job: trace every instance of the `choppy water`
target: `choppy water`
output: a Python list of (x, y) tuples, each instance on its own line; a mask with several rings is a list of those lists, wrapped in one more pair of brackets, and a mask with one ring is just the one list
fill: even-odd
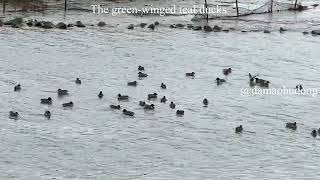
[[(59, 14), (26, 14), (39, 19), (51, 19), (55, 21), (68, 21), (81, 20), (87, 23), (97, 23), (100, 19), (105, 21), (110, 25), (104, 28), (91, 27), (66, 31), (54, 30), (22, 30), (7, 28), (0, 28), (0, 100), (0, 155), (0, 179), (258, 179), (317, 179), (320, 174), (318, 170), (319, 150), (319, 138), (311, 138), (310, 133), (313, 128), (319, 128), (319, 97), (290, 95), (282, 96), (241, 96), (240, 89), (249, 86), (247, 73), (258, 73), (261, 77), (271, 81), (271, 87), (293, 87), (301, 83), (306, 88), (319, 88), (320, 64), (319, 37), (301, 35), (302, 30), (318, 28), (318, 23), (303, 22), (296, 19), (310, 19), (319, 17), (319, 8), (305, 13), (296, 14), (290, 13), (276, 14), (270, 19), (268, 15), (249, 17), (270, 22), (214, 21), (209, 23), (244, 29), (263, 28), (278, 29), (284, 22), (290, 31), (283, 34), (276, 32), (270, 34), (233, 32), (227, 33), (206, 33), (187, 30), (169, 29), (166, 25), (175, 22), (191, 23), (189, 16), (164, 18), (150, 17), (109, 17), (97, 16), (87, 13), (70, 11), (66, 16)], [(169, 109), (169, 104), (160, 104), (159, 100), (154, 102), (157, 109), (153, 112), (146, 112), (138, 106), (138, 101), (146, 99), (148, 93), (156, 92), (161, 96), (165, 95), (170, 101), (174, 101), (179, 109), (185, 110), (185, 117), (177, 117), (174, 110)], [(119, 93), (127, 94), (131, 97), (129, 102), (121, 102), (120, 105), (136, 113), (134, 118), (126, 118), (118, 111), (109, 109), (109, 105), (118, 103), (115, 96)], [(152, 22), (158, 19), (162, 25), (153, 32), (138, 28), (132, 31), (125, 29), (129, 23)], [(139, 64), (144, 65), (149, 77), (143, 80), (139, 80), (136, 88), (126, 86), (127, 81), (137, 80), (137, 68)], [(235, 70), (227, 78), (227, 83), (221, 86), (215, 84), (215, 77), (223, 77), (222, 68), (231, 67)], [(55, 91), (59, 88), (68, 89), (72, 95), (64, 98), (58, 98)], [(55, 100), (52, 106), (40, 105), (40, 99), (49, 96)], [(285, 122), (298, 122), (298, 128), (295, 132), (285, 129)], [(17, 121), (7, 118), (10, 110), (18, 111), (21, 116)], [(71, 100), (76, 104), (72, 110), (62, 108), (61, 104)], [(234, 128), (242, 123), (246, 132), (240, 135), (234, 133)], [(53, 113), (50, 120), (45, 119), (42, 114), (48, 109)], [(12, 91), (16, 83), (22, 84), (22, 91), (18, 93)], [(197, 73), (194, 79), (186, 78), (184, 74), (193, 71)], [(205, 96), (211, 102), (207, 108), (202, 106), (202, 100)], [(101, 100), (96, 96), (101, 89), (106, 96)], [(82, 78), (82, 85), (76, 85), (74, 81), (76, 77)], [(167, 84), (167, 90), (160, 90), (161, 81)]]

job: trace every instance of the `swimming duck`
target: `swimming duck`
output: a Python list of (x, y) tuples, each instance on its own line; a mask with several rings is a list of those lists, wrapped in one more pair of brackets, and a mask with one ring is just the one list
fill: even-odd
[(122, 107), (119, 105), (110, 105), (110, 108), (113, 109), (120, 109)]
[(241, 125), (237, 127), (236, 126), (235, 133), (242, 133), (243, 129), (242, 125)]
[(166, 85), (163, 83), (162, 82), (160, 87), (163, 89), (166, 89)]
[(134, 112), (126, 110), (127, 109), (123, 109), (123, 114), (129, 116), (134, 116)]
[(103, 98), (104, 95), (102, 91), (100, 91), (98, 95), (99, 98)]
[(70, 103), (63, 103), (62, 106), (65, 107), (73, 107), (73, 105), (74, 105), (72, 101), (68, 102)]
[(176, 114), (181, 116), (184, 115), (184, 110), (178, 110), (177, 109)]
[(296, 86), (297, 91), (298, 90), (302, 90), (303, 88), (301, 84), (297, 85)]
[(138, 68), (139, 71), (144, 71), (145, 70), (143, 66), (139, 65)]
[(193, 77), (195, 76), (195, 73), (193, 72), (189, 73), (186, 73), (186, 76)]
[(58, 89), (57, 93), (58, 91), (58, 96), (63, 96), (68, 95), (68, 90), (64, 90)]
[(206, 98), (203, 100), (203, 104), (206, 106), (207, 106), (209, 102), (208, 101)]
[(232, 69), (230, 68), (226, 69), (223, 69), (223, 74), (226, 75), (230, 74), (232, 71)]
[(141, 77), (146, 77), (149, 76), (145, 73), (139, 72), (138, 75), (138, 77), (143, 78)]
[(165, 103), (167, 100), (165, 96), (164, 95), (160, 102), (163, 103)]
[(219, 85), (225, 82), (227, 81), (224, 79), (220, 79), (218, 76), (216, 79), (217, 85)]
[(260, 83), (260, 86), (263, 87), (269, 87), (269, 83), (271, 82), (267, 81), (264, 80), (264, 81)]
[(128, 82), (127, 85), (130, 86), (137, 86), (137, 81), (131, 81), (133, 82)]
[(317, 136), (317, 131), (314, 129), (311, 133), (312, 136), (315, 137)]
[(41, 104), (46, 104), (51, 105), (52, 104), (52, 100), (51, 97), (46, 98), (48, 99), (41, 99)]
[(297, 129), (297, 125), (295, 121), (294, 123), (286, 123), (286, 128), (290, 129), (295, 130)]
[(44, 116), (49, 119), (50, 119), (51, 115), (51, 112), (49, 111), (45, 111)]
[(128, 100), (129, 98), (129, 96), (128, 95), (124, 95), (118, 94), (118, 98), (119, 102), (121, 100)]
[(148, 105), (149, 104), (145, 104), (144, 109), (150, 110), (154, 110), (155, 109), (154, 104)]
[(78, 77), (75, 82), (77, 84), (81, 84), (81, 81)]
[(156, 99), (157, 97), (157, 93), (152, 93), (154, 94), (148, 94), (148, 100), (152, 99)]
[(21, 85), (19, 84), (14, 87), (14, 91), (20, 91), (21, 89)]
[(10, 111), (9, 114), (10, 118), (14, 118), (14, 119), (18, 118), (19, 114), (18, 112)]
[(169, 106), (171, 109), (175, 109), (175, 105), (172, 101)]
[(143, 107), (144, 106), (146, 105), (145, 101), (139, 101), (139, 105)]

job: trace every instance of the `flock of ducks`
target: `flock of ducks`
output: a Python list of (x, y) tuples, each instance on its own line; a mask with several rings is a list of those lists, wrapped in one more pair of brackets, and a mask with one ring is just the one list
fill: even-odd
[[(293, 130), (297, 130), (297, 123), (295, 122), (291, 123), (286, 123), (286, 128)], [(312, 130), (311, 135), (313, 137), (317, 137), (318, 134), (320, 137), (320, 129), (319, 127), (318, 131), (315, 129)]]
[[(265, 80), (257, 77), (259, 75), (251, 75), (249, 72), (249, 78), (250, 86), (270, 87), (269, 86), (270, 81)], [(144, 101), (139, 101), (139, 106), (143, 107), (146, 110), (154, 110), (156, 105), (152, 104), (148, 104)], [(144, 66), (138, 65), (138, 71), (139, 69), (138, 76), (139, 78), (143, 78), (148, 77), (148, 74), (141, 72), (145, 70)], [(57, 93), (59, 97), (70, 95), (69, 94), (68, 90), (57, 89)], [(129, 95), (123, 95), (119, 93), (117, 97), (118, 101), (129, 101)], [(40, 100), (41, 104), (51, 105), (53, 101), (51, 97)], [(286, 123), (286, 128), (293, 130), (297, 130), (297, 125), (295, 121), (294, 123)], [(13, 119), (18, 119), (19, 114), (18, 112), (10, 111), (8, 116)], [(154, 100), (158, 98), (158, 93), (151, 93), (153, 94), (148, 94), (147, 99), (150, 100)], [(126, 109), (122, 109), (122, 113), (127, 116), (134, 116), (134, 112), (130, 111)], [(230, 67), (222, 71), (225, 76), (229, 75), (233, 71)], [(221, 85), (227, 81), (218, 77), (217, 76), (216, 81), (217, 85)], [(62, 107), (67, 107), (72, 108), (74, 104), (72, 101), (62, 104)], [(312, 136), (315, 137), (318, 135), (320, 136), (320, 127), (318, 131), (314, 129), (311, 133)], [(120, 110), (122, 106), (110, 104), (110, 109)], [(235, 128), (235, 133), (242, 133), (243, 129), (242, 125)], [(195, 78), (195, 72), (190, 72), (185, 74), (187, 78), (188, 77)], [(137, 86), (137, 81), (127, 82), (127, 86)], [(184, 116), (184, 110), (177, 110), (176, 113), (177, 116)], [(50, 119), (51, 115), (51, 112), (47, 110), (44, 114), (46, 118)], [(170, 101), (169, 108), (174, 109), (176, 108), (175, 102)], [(19, 84), (14, 87), (14, 91), (21, 91), (21, 85)], [(209, 102), (207, 98), (203, 98), (203, 104), (208, 107)], [(161, 103), (166, 103), (167, 99), (164, 95), (160, 100)], [(82, 82), (78, 77), (75, 81), (75, 83), (80, 85)], [(302, 90), (303, 88), (301, 84), (296, 86), (296, 90)], [(103, 93), (101, 90), (98, 94), (98, 98), (103, 98)], [(163, 89), (167, 88), (166, 84), (161, 83), (160, 87)]]

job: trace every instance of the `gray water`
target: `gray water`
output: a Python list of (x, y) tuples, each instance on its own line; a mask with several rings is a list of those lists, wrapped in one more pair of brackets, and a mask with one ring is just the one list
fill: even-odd
[[(70, 11), (65, 17), (62, 13), (30, 14), (22, 14), (32, 18), (71, 22), (81, 20), (88, 24), (104, 20), (109, 24), (105, 28), (89, 27), (82, 29), (75, 28), (68, 30), (13, 29), (6, 27), (0, 28), (0, 118), (0, 179), (164, 179), (318, 179), (320, 174), (318, 168), (320, 146), (319, 138), (312, 138), (310, 133), (313, 128), (319, 129), (319, 96), (283, 95), (274, 96), (268, 95), (241, 96), (241, 88), (249, 87), (247, 73), (258, 74), (263, 78), (271, 81), (270, 88), (291, 87), (301, 84), (306, 88), (319, 88), (320, 53), (319, 49), (320, 37), (301, 34), (303, 30), (317, 29), (319, 22), (303, 20), (320, 17), (319, 8), (298, 14), (285, 12), (273, 15), (262, 15), (247, 17), (256, 21), (211, 21), (210, 25), (217, 24), (238, 29), (268, 28), (274, 31), (270, 34), (259, 32), (243, 33), (239, 31), (233, 31), (229, 33), (207, 33), (188, 30), (168, 29), (168, 24), (180, 22), (191, 23), (189, 16), (175, 17), (142, 17), (122, 16), (118, 17), (98, 16), (82, 12)], [(147, 94), (157, 92), (160, 97), (165, 96), (176, 103), (177, 109), (185, 110), (184, 117), (176, 117), (175, 110), (169, 109), (169, 103), (161, 104), (159, 100), (146, 102), (155, 104), (155, 111), (146, 111), (137, 105), (140, 100), (146, 100)], [(125, 28), (129, 23), (150, 22), (159, 20), (162, 25), (153, 32), (146, 29), (137, 28), (131, 31)], [(109, 104), (119, 104), (125, 108), (135, 112), (135, 118), (124, 117), (119, 110), (110, 110)], [(150, 76), (142, 80), (137, 79), (137, 65), (143, 65)], [(70, 96), (58, 99), (56, 91), (58, 88), (70, 90)], [(16, 121), (8, 118), (9, 110), (19, 111), (21, 117)], [(297, 131), (292, 131), (285, 128), (285, 123), (297, 121), (298, 127)], [(40, 105), (40, 99), (50, 97), (54, 99), (53, 106)], [(116, 98), (118, 93), (130, 95), (129, 102), (118, 102)], [(215, 77), (226, 78), (228, 83), (219, 86), (215, 85)], [(65, 109), (60, 105), (71, 100), (76, 104), (72, 109)], [(242, 123), (246, 133), (234, 134), (234, 128)], [(222, 68), (232, 67), (233, 73), (227, 77), (222, 74)], [(281, 34), (275, 30), (284, 25), (291, 31)], [(53, 113), (50, 120), (43, 118), (44, 110), (49, 110)], [(127, 81), (138, 80), (138, 87), (127, 87)], [(184, 73), (193, 71), (197, 74), (194, 79), (186, 78)], [(13, 92), (13, 88), (19, 82), (22, 86), (22, 92)], [(202, 107), (202, 98), (208, 98), (209, 107)], [(81, 85), (75, 85), (74, 80), (78, 77), (83, 80)], [(97, 95), (100, 90), (104, 92), (104, 99), (98, 99)], [(168, 85), (166, 90), (160, 89), (161, 81)], [(10, 14), (4, 17), (9, 19), (18, 14)]]

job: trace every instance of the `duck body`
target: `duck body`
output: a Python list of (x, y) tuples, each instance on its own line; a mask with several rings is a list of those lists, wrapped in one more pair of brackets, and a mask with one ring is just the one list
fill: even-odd
[(294, 123), (286, 123), (286, 128), (290, 129), (295, 130), (297, 129), (297, 125), (295, 121)]
[(62, 106), (65, 107), (73, 107), (73, 105), (74, 105), (72, 101), (71, 101), (67, 103), (63, 103)]
[(118, 94), (118, 98), (119, 102), (121, 100), (128, 100), (129, 98), (129, 96), (128, 95), (124, 95)]
[(189, 73), (186, 73), (186, 76), (189, 77), (194, 77), (195, 75), (195, 73), (193, 72)]
[(9, 114), (10, 118), (18, 118), (19, 114), (18, 112), (10, 111)]
[(178, 110), (177, 109), (176, 114), (181, 116), (184, 115), (184, 110)]
[(46, 98), (48, 99), (41, 99), (41, 104), (46, 104), (51, 105), (52, 104), (52, 100), (51, 97)]
[(209, 102), (206, 98), (203, 100), (203, 104), (206, 106), (207, 106)]
[(312, 136), (315, 137), (317, 136), (317, 131), (315, 130), (314, 129), (311, 133)]
[(51, 112), (49, 111), (45, 111), (44, 116), (49, 119), (51, 118)]
[(165, 96), (163, 96), (163, 97), (160, 101), (161, 103), (165, 103), (167, 100)]
[(120, 110), (121, 106), (119, 105), (110, 105), (111, 110), (112, 109), (116, 109)]
[(139, 78), (147, 77), (148, 75), (145, 73), (139, 72), (138, 75)]
[(230, 74), (232, 71), (232, 69), (230, 68), (226, 69), (223, 69), (223, 74), (226, 75)]
[(154, 110), (155, 109), (154, 104), (148, 105), (149, 104), (145, 104), (144, 109), (149, 110)]
[(134, 112), (126, 110), (127, 109), (123, 109), (123, 114), (129, 116), (134, 116)]
[(148, 100), (152, 99), (156, 99), (157, 97), (157, 93), (152, 93), (154, 94), (148, 94)]
[(216, 77), (216, 81), (217, 85), (221, 85), (221, 84), (226, 82), (226, 80), (225, 79), (217, 78)]
[(176, 106), (172, 101), (169, 106), (171, 109), (175, 109), (175, 105)]
[(21, 85), (19, 84), (14, 87), (14, 91), (21, 91)]
[(296, 86), (297, 91), (298, 90), (302, 90), (303, 88), (301, 84), (297, 85)]
[(242, 133), (243, 129), (242, 125), (241, 125), (237, 127), (236, 126), (235, 133)]
[(166, 85), (163, 83), (162, 82), (160, 87), (163, 89), (166, 89)]
[(144, 71), (145, 70), (143, 66), (139, 65), (138, 68), (139, 71)]
[(64, 90), (58, 89), (57, 94), (58, 92), (58, 96), (65, 96), (69, 94), (68, 91), (69, 90)]
[(145, 101), (139, 101), (139, 106), (145, 107), (144, 106), (146, 105)]
[(102, 91), (100, 91), (98, 95), (99, 98), (103, 98), (104, 95)]
[(131, 81), (133, 82), (128, 82), (127, 85), (130, 86), (137, 86), (137, 81)]
[(77, 84), (81, 84), (82, 83), (80, 79), (78, 77), (75, 82)]

